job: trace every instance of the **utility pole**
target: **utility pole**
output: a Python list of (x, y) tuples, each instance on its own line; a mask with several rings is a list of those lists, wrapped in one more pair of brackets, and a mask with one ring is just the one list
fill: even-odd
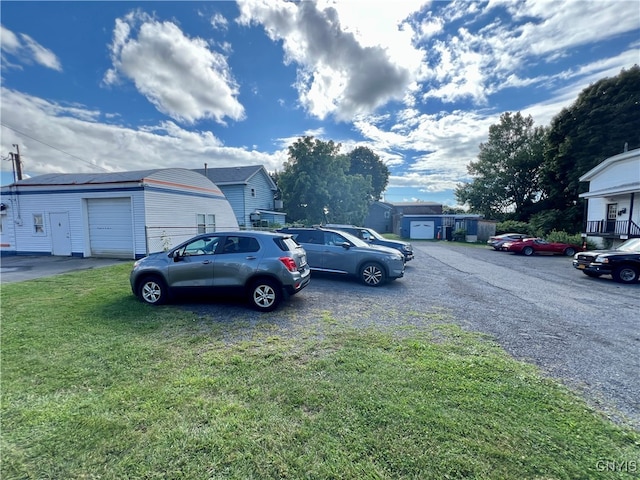
[(14, 147), (16, 147), (16, 152), (18, 153), (12, 154), (13, 159), (14, 158), (17, 177), (18, 181), (22, 180), (22, 170), (20, 154), (19, 149), (19, 145), (17, 144), (13, 144)]

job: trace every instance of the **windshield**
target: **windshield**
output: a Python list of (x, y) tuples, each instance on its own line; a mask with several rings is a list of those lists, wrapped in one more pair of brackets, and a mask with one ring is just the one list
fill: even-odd
[(626, 241), (618, 247), (617, 246), (616, 250), (625, 252), (629, 252), (640, 253), (640, 238), (636, 238), (634, 239), (630, 239)]
[(369, 247), (370, 245), (357, 237), (349, 233), (343, 231), (339, 231), (329, 230), (331, 232), (343, 237), (345, 239), (352, 243), (354, 246), (361, 247)]
[(369, 232), (370, 235), (378, 240), (385, 240), (385, 238), (383, 237), (377, 232), (374, 230), (368, 229), (365, 231)]

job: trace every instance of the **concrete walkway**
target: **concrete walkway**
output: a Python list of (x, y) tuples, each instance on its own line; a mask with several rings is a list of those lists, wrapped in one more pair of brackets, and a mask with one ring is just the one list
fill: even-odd
[(24, 281), (42, 277), (46, 277), (77, 270), (83, 270), (108, 266), (126, 262), (133, 264), (133, 259), (129, 260), (102, 258), (87, 258), (73, 257), (24, 255), (0, 256), (0, 283), (4, 284)]

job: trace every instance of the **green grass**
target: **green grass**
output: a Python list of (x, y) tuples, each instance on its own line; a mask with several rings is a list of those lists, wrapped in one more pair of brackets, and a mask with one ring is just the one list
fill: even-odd
[(127, 284), (129, 266), (122, 265), (2, 286), (2, 367), (1, 479), (313, 479), (458, 478), (501, 479), (562, 479), (637, 478), (640, 459), (640, 434), (613, 424), (555, 382), (542, 378), (533, 366), (514, 361), (493, 343), (442, 321), (443, 311), (410, 313), (434, 321), (423, 328), (407, 328), (397, 333), (372, 329), (356, 330), (348, 319), (334, 318), (325, 310), (301, 321), (294, 308), (261, 315), (236, 307), (237, 321), (200, 317), (175, 305), (152, 308), (133, 298)]

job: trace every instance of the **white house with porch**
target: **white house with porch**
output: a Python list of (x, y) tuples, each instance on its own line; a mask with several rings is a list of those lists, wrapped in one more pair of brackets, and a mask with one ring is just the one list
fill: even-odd
[(608, 246), (616, 246), (630, 238), (640, 237), (640, 149), (634, 149), (608, 158), (586, 173), (578, 179), (582, 182), (589, 182), (589, 191), (578, 195), (587, 200), (583, 237), (589, 237), (594, 242), (603, 247)]

